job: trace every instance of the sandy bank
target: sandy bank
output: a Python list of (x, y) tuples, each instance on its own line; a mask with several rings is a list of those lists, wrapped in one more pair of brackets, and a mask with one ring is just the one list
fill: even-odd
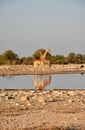
[(85, 64), (81, 65), (82, 64), (71, 64), (67, 65), (51, 65), (51, 68), (47, 67), (49, 66), (41, 67), (37, 67), (35, 70), (34, 67), (31, 65), (12, 65), (4, 66), (0, 66), (0, 74), (1, 76), (10, 75), (26, 75), (30, 74), (28, 75), (33, 74), (57, 74), (62, 73), (60, 74), (65, 73), (81, 73), (81, 74), (85, 73)]

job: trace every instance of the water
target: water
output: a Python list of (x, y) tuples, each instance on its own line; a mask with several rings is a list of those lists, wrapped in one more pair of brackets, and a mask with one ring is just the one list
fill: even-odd
[(9, 77), (5, 76), (5, 77), (0, 76), (0, 90), (1, 88), (10, 89), (35, 89), (36, 85), (35, 83), (37, 83), (37, 86), (41, 85), (46, 89), (54, 89), (52, 88), (59, 89), (85, 89), (85, 73), (84, 75), (78, 74), (57, 74), (55, 75), (39, 76), (27, 75), (13, 76)]

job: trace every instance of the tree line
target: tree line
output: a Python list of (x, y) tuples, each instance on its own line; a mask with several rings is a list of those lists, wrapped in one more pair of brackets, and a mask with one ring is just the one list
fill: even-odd
[[(29, 57), (30, 56), (26, 57), (21, 57), (21, 58), (15, 53), (11, 50), (7, 50), (2, 54), (0, 56), (0, 65), (22, 65), (20, 64), (27, 65), (33, 65), (34, 61), (35, 60), (39, 60), (40, 56), (40, 51), (41, 51), (43, 55), (45, 51), (44, 49), (39, 49), (35, 51), (33, 55)], [(55, 54), (57, 55), (50, 55), (52, 54), (48, 52), (46, 56), (46, 59), (50, 60), (51, 64), (71, 64), (69, 63), (76, 64), (84, 64), (85, 62), (85, 54), (77, 54), (73, 52), (70, 52), (67, 56), (61, 55)]]

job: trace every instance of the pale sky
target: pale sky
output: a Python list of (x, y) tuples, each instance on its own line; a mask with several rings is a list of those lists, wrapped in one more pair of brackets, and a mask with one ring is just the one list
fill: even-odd
[(50, 48), (53, 55), (60, 54), (66, 55), (71, 52), (85, 54), (85, 0), (0, 0), (0, 54), (7, 50), (12, 50), (16, 53), (21, 57), (26, 56), (26, 57), (31, 56), (32, 56), (34, 52), (38, 49), (42, 48), (45, 49)]

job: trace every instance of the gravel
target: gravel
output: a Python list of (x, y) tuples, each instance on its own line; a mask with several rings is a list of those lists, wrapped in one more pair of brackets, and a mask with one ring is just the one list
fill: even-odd
[(41, 90), (43, 91), (37, 90), (6, 90), (2, 89), (4, 90), (0, 90), (0, 130), (43, 130), (84, 130), (85, 128), (85, 90), (59, 90), (55, 89)]

